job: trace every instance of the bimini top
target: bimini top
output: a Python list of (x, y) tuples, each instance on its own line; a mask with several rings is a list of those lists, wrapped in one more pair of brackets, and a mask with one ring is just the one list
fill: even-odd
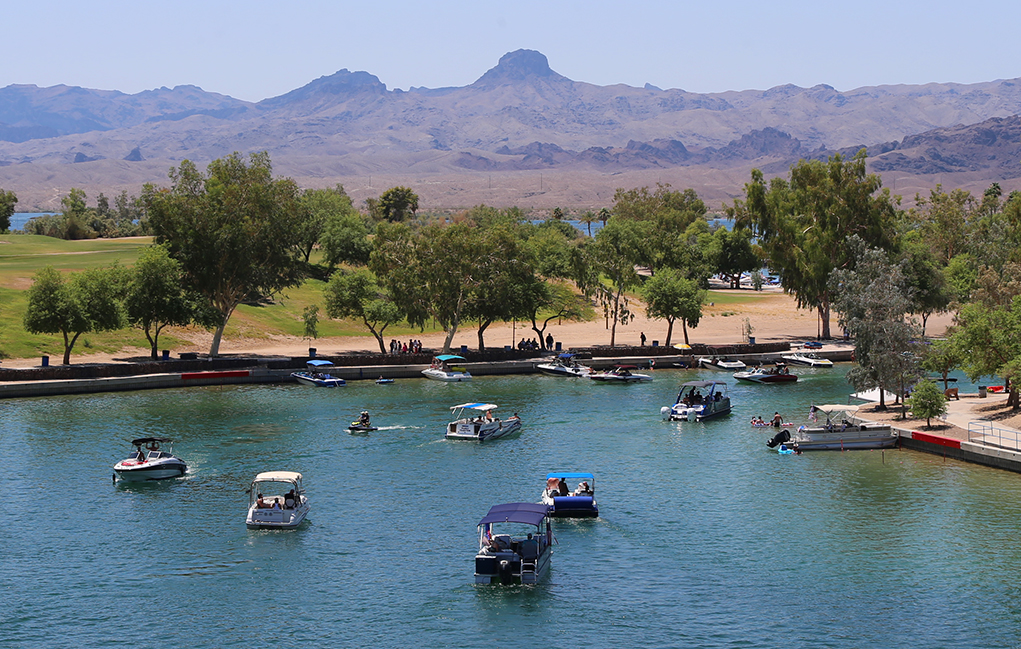
[(822, 405), (812, 406), (816, 410), (829, 413), (834, 412), (856, 412), (859, 408), (859, 406), (842, 404), (831, 404), (827, 405)]
[(302, 480), (302, 474), (297, 472), (285, 471), (273, 471), (260, 473), (255, 477), (254, 482), (297, 482)]
[(148, 444), (153, 442), (160, 443), (169, 443), (173, 441), (169, 438), (161, 437), (145, 437), (132, 440), (131, 443), (133, 445), (141, 445)]
[(309, 360), (306, 364), (311, 367), (320, 367), (333, 366), (333, 363), (331, 361), (318, 359), (316, 360)]
[(487, 411), (492, 410), (499, 407), (495, 404), (481, 403), (466, 403), (449, 407), (453, 410), (461, 408), (466, 408), (478, 410), (483, 411)]
[(690, 382), (683, 383), (681, 387), (696, 387), (703, 388), (716, 385), (726, 385), (726, 383), (721, 381), (692, 381)]
[(467, 361), (464, 357), (458, 355), (448, 354), (435, 356), (435, 359), (442, 362), (455, 361)]
[(575, 357), (575, 353), (562, 353), (557, 357), (563, 360), (569, 360)]
[(547, 474), (547, 480), (551, 478), (583, 479), (594, 480), (594, 476), (592, 473), (582, 472), (551, 472)]
[(509, 522), (533, 525), (539, 527), (548, 514), (548, 505), (533, 503), (508, 503), (500, 505), (493, 506), (488, 513), (478, 524), (479, 526), (501, 522)]

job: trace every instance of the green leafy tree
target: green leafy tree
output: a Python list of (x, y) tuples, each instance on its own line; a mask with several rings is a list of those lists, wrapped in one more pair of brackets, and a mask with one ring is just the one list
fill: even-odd
[(333, 268), (342, 263), (348, 263), (358, 265), (364, 265), (368, 263), (372, 249), (372, 244), (369, 238), (369, 231), (361, 215), (353, 209), (332, 213), (327, 220), (321, 238), (321, 244), (324, 254), (324, 260), (329, 268)]
[(416, 235), (404, 224), (380, 224), (376, 234), (370, 268), (385, 281), (388, 290), (401, 311), (412, 325), (423, 327), (431, 318), (447, 333), (442, 350), (448, 353), (454, 336), (468, 314), (468, 306), (472, 293), (487, 277), (493, 266), (506, 263), (501, 250), (487, 247), (482, 230), (469, 223), (456, 223), (449, 225), (430, 225)]
[(478, 322), (478, 351), (485, 351), (484, 334), (488, 327), (496, 321), (523, 318), (528, 312), (528, 293), (527, 284), (534, 279), (532, 268), (525, 262), (525, 252), (519, 241), (509, 229), (501, 226), (482, 231), (482, 245), (489, 250), (497, 251), (504, 261), (498, 264), (490, 264), (480, 269), (474, 279), (474, 284), (466, 302), (466, 316)]
[(950, 372), (961, 366), (964, 360), (964, 355), (959, 346), (952, 341), (944, 339), (931, 341), (931, 343), (925, 351), (922, 358), (922, 369), (939, 374), (946, 390), (950, 387), (948, 377)]
[(963, 368), (974, 381), (984, 376), (1000, 376), (1005, 380), (1009, 389), (1008, 404), (1015, 410), (1019, 408), (1018, 383), (1021, 378), (1021, 295), (1016, 294), (1008, 301), (1005, 294), (998, 303), (988, 298), (986, 302), (976, 301), (963, 306), (958, 314), (956, 326), (952, 330), (951, 341), (963, 351)]
[(307, 264), (316, 244), (319, 244), (331, 220), (349, 215), (357, 215), (350, 198), (346, 193), (342, 185), (338, 184), (334, 189), (309, 189), (304, 191), (299, 198), (299, 206), (301, 218), (299, 247)]
[(643, 258), (635, 262), (657, 269), (670, 266), (677, 267), (678, 246), (686, 246), (688, 229), (699, 220), (704, 224), (707, 207), (694, 190), (688, 189), (681, 191), (670, 190), (670, 184), (658, 184), (654, 192), (645, 187), (627, 190), (617, 188), (614, 198), (613, 214), (620, 220), (644, 222), (655, 235), (649, 238)]
[(12, 191), (6, 191), (0, 188), (0, 233), (7, 233), (10, 228), (10, 220), (15, 211), (15, 207), (18, 201), (16, 194)]
[(319, 309), (318, 305), (313, 304), (305, 307), (303, 311), (304, 337), (308, 340), (314, 340), (318, 338)]
[(142, 253), (133, 269), (129, 272), (125, 300), (125, 307), (128, 323), (142, 329), (151, 348), (151, 360), (157, 360), (160, 334), (166, 326), (183, 326), (189, 324), (193, 317), (193, 303), (183, 290), (184, 276), (179, 262), (171, 257), (165, 246), (152, 246)]
[(204, 175), (187, 159), (170, 172), (172, 187), (164, 188), (146, 185), (143, 198), (157, 243), (165, 243), (172, 257), (181, 262), (188, 286), (204, 297), (219, 316), (210, 350), (210, 356), (217, 356), (224, 328), (237, 306), (247, 298), (269, 296), (301, 282), (304, 267), (299, 250), (301, 218), (298, 202), (298, 187), (289, 179), (273, 179), (269, 155), (264, 152), (250, 155), (248, 163), (237, 153), (211, 162)]
[(70, 364), (70, 354), (78, 338), (85, 333), (120, 329), (124, 322), (123, 311), (119, 300), (122, 274), (116, 269), (92, 269), (73, 275), (66, 281), (53, 267), (48, 266), (37, 272), (29, 292), (29, 305), (23, 320), (25, 329), (31, 333), (62, 334), (64, 346), (63, 364)]
[(585, 249), (588, 259), (588, 263), (593, 275), (583, 286), (587, 293), (594, 295), (603, 309), (610, 332), (610, 347), (615, 346), (615, 333), (617, 324), (627, 324), (635, 317), (630, 308), (630, 300), (627, 293), (641, 282), (635, 265), (647, 257), (650, 234), (646, 223), (621, 219), (614, 216), (607, 225), (598, 232), (594, 240)]
[(559, 207), (555, 207), (552, 212), (552, 218), (559, 221), (563, 220), (565, 216), (563, 210)]
[(710, 258), (713, 262), (715, 272), (722, 275), (730, 284), (733, 289), (740, 289), (740, 278), (743, 273), (758, 270), (761, 266), (761, 261), (755, 253), (751, 243), (752, 237), (751, 231), (746, 228), (737, 228), (730, 230), (724, 227), (720, 227), (712, 235), (712, 249)]
[(681, 321), (685, 344), (689, 344), (688, 327), (697, 327), (702, 315), (702, 308), (707, 298), (707, 291), (700, 288), (698, 282), (684, 277), (681, 272), (675, 269), (663, 269), (647, 280), (643, 288), (643, 296), (647, 305), (646, 312), (649, 317), (667, 319), (668, 327), (665, 344), (670, 347), (674, 322)]
[(387, 189), (378, 199), (378, 209), (382, 218), (391, 222), (401, 222), (413, 217), (419, 208), (419, 197), (411, 188), (400, 186)]
[(817, 309), (822, 325), (822, 337), (830, 338), (830, 306), (832, 298), (829, 281), (830, 273), (849, 264), (850, 254), (845, 242), (847, 237), (857, 235), (869, 246), (888, 250), (893, 248), (892, 233), (896, 209), (888, 190), (883, 189), (879, 176), (866, 173), (866, 153), (863, 148), (851, 161), (835, 154), (828, 161), (802, 160), (791, 168), (789, 180), (777, 177), (767, 184), (760, 170), (752, 170), (752, 181), (745, 186), (746, 201), (738, 201), (726, 212), (736, 218), (738, 224), (752, 226), (773, 268), (780, 271), (782, 288), (795, 297), (799, 307)]
[(956, 189), (947, 194), (939, 184), (931, 191), (928, 198), (916, 194), (916, 207), (909, 212), (909, 216), (915, 223), (923, 239), (931, 249), (941, 265), (945, 266), (953, 257), (966, 251), (970, 229), (970, 221), (976, 206), (971, 193), (962, 189)]
[(922, 380), (915, 387), (911, 395), (907, 400), (913, 417), (926, 419), (926, 429), (931, 428), (931, 418), (945, 416), (947, 412), (947, 400), (944, 394), (934, 382), (929, 380)]
[(921, 332), (924, 337), (928, 318), (933, 314), (944, 312), (948, 309), (953, 298), (944, 273), (935, 256), (927, 246), (912, 237), (905, 237), (905, 243), (902, 255), (902, 269), (906, 276), (910, 290), (911, 299), (909, 313), (921, 316)]
[(884, 390), (897, 387), (906, 382), (909, 386), (918, 372), (918, 360), (914, 353), (913, 342), (917, 335), (917, 328), (904, 317), (910, 306), (909, 288), (900, 267), (890, 263), (886, 251), (868, 247), (859, 237), (852, 237), (845, 243), (854, 256), (853, 267), (832, 272), (832, 290), (835, 297), (834, 304), (840, 315), (840, 322), (855, 341), (855, 363), (846, 376), (858, 391), (880, 388), (880, 408), (886, 408)]
[(331, 277), (324, 292), (327, 315), (332, 318), (345, 318), (352, 317), (360, 319), (376, 339), (382, 354), (387, 354), (383, 336), (386, 328), (403, 320), (401, 313), (375, 275), (367, 269), (361, 268), (353, 271), (337, 271)]

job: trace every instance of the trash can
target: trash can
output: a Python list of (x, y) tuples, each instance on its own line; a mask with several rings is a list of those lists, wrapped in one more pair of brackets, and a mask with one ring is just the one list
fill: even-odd
[(658, 340), (653, 340), (652, 343), (652, 347), (659, 347), (659, 343), (660, 344)]
[(170, 360), (170, 350), (166, 349), (162, 350), (162, 361), (166, 361)]
[(44, 367), (48, 367), (49, 365), (49, 356), (45, 355), (44, 354), (41, 358), (41, 366)]
[(468, 350), (468, 346), (466, 345), (461, 345), (461, 346), (460, 350), (461, 354), (466, 354)]
[(555, 351), (560, 352), (562, 351), (562, 343), (560, 342), (555, 342)]
[(987, 386), (978, 386), (978, 394), (979, 398), (986, 398), (987, 396)]
[(317, 349), (312, 347), (310, 347), (309, 349), (308, 347), (309, 358), (314, 358), (316, 357)]
[(754, 336), (749, 336), (748, 339), (748, 344), (750, 345), (754, 345), (756, 344), (756, 340)]
[(512, 350), (512, 346), (510, 345), (505, 345), (504, 348), (505, 351), (510, 351)]

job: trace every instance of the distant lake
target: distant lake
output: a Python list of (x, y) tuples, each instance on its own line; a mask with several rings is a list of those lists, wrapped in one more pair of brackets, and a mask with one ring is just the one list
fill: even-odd
[(56, 213), (14, 213), (11, 218), (10, 223), (10, 230), (22, 230), (27, 221), (32, 218), (42, 216), (51, 215)]

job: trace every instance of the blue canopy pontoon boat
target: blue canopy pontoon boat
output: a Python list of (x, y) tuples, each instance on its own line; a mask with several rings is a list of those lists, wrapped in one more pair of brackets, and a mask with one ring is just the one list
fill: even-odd
[[(554, 517), (598, 517), (598, 508), (594, 495), (594, 475), (586, 472), (551, 472), (546, 475), (546, 486), (543, 491), (541, 502), (548, 507), (550, 515)], [(568, 480), (577, 485), (575, 489), (571, 490)]]
[(533, 584), (538, 582), (547, 574), (551, 561), (553, 537), (546, 505), (532, 503), (509, 503), (493, 506), (478, 524), (479, 534), (479, 550), (475, 559), (475, 584), (499, 583), (504, 584)]

